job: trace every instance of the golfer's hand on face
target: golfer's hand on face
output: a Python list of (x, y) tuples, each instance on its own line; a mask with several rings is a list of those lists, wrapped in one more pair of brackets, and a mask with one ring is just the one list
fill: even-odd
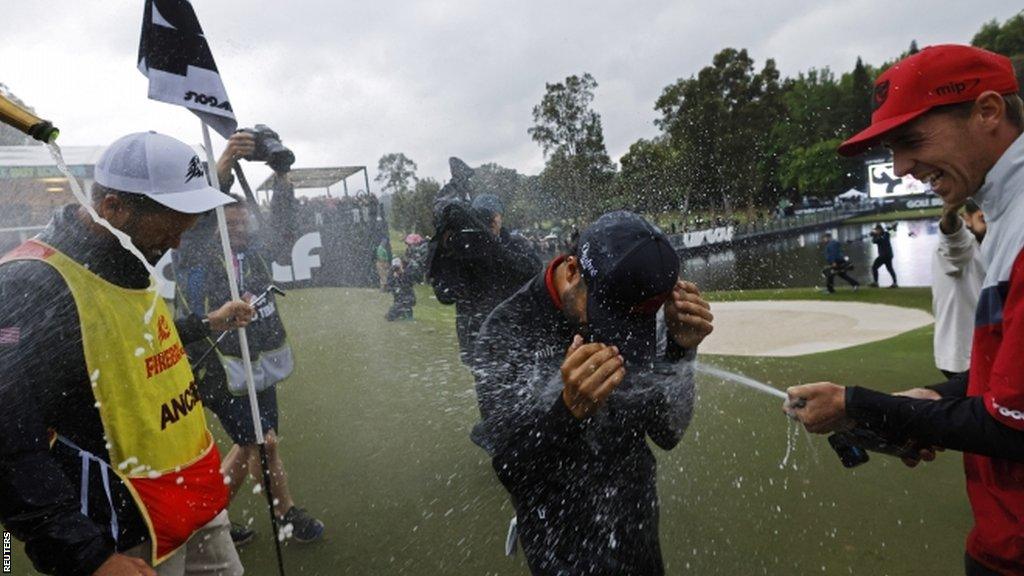
[(855, 423), (845, 415), (845, 387), (828, 382), (815, 383), (791, 387), (787, 389), (788, 399), (783, 406), (783, 411), (803, 424), (808, 432), (822, 434), (851, 428)]
[(157, 576), (157, 572), (141, 559), (134, 558), (120, 554), (112, 554), (93, 574), (93, 576)]
[(585, 419), (597, 411), (603, 404), (609, 395), (623, 380), (625, 373), (623, 359), (616, 347), (597, 343), (584, 344), (582, 337), (576, 334), (560, 369), (563, 385), (562, 400), (576, 418)]
[(697, 286), (690, 282), (679, 280), (676, 284), (669, 299), (666, 303), (664, 311), (666, 323), (669, 333), (681, 347), (689, 349), (697, 347), (713, 330), (713, 316), (710, 310), (710, 305), (703, 299)]
[(253, 306), (247, 302), (240, 300), (236, 300), (227, 302), (215, 311), (211, 312), (208, 316), (209, 324), (211, 331), (216, 331), (220, 332), (246, 326), (251, 322), (255, 314), (255, 310)]

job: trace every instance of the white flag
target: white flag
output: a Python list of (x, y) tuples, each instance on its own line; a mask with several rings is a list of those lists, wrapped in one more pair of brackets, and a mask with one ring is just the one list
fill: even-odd
[(138, 68), (149, 80), (149, 98), (187, 107), (224, 138), (228, 138), (238, 128), (230, 102), (194, 9), (188, 0), (146, 0), (139, 50)]

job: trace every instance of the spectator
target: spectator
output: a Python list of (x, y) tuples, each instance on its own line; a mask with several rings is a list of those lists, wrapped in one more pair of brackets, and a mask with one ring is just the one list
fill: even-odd
[(391, 252), (389, 244), (389, 238), (383, 237), (377, 245), (375, 251), (375, 264), (380, 287), (381, 291), (387, 291), (387, 281), (389, 272), (389, 268), (388, 264), (391, 260)]
[(932, 257), (932, 303), (935, 320), (934, 337), (934, 352), (936, 367), (948, 378), (967, 372), (970, 364), (971, 346), (975, 312), (985, 273), (980, 247), (986, 231), (984, 216), (979, 207), (973, 200), (968, 199), (963, 207), (965, 211), (961, 219), (957, 205), (945, 205), (939, 225), (940, 230), (938, 246)]

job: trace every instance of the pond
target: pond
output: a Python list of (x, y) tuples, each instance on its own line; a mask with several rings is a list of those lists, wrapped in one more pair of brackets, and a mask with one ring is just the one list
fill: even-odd
[[(829, 229), (816, 230), (785, 238), (739, 246), (682, 259), (682, 273), (685, 278), (694, 282), (703, 290), (739, 290), (817, 286), (825, 286), (821, 272), (825, 264), (822, 236), (829, 231), (842, 245), (843, 253), (848, 256), (854, 267), (850, 275), (865, 285), (871, 282), (871, 265), (877, 254), (877, 248), (871, 241), (869, 234), (874, 224), (842, 224)], [(888, 227), (895, 227), (891, 234), (894, 255), (893, 266), (901, 286), (931, 286), (931, 257), (937, 247), (939, 230), (937, 220), (909, 220), (887, 223)], [(888, 274), (883, 267), (880, 271), (880, 285), (889, 286)], [(847, 284), (838, 278), (835, 285), (841, 290)]]

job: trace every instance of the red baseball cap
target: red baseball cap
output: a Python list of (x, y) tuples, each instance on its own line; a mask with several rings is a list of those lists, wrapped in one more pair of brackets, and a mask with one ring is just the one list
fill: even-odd
[(855, 156), (875, 145), (888, 132), (922, 115), (934, 107), (971, 101), (987, 90), (1005, 94), (1018, 93), (1018, 84), (1010, 58), (971, 46), (949, 44), (928, 47), (896, 63), (877, 79), (872, 97), (872, 118), (871, 125), (839, 145), (838, 154), (845, 156)]

